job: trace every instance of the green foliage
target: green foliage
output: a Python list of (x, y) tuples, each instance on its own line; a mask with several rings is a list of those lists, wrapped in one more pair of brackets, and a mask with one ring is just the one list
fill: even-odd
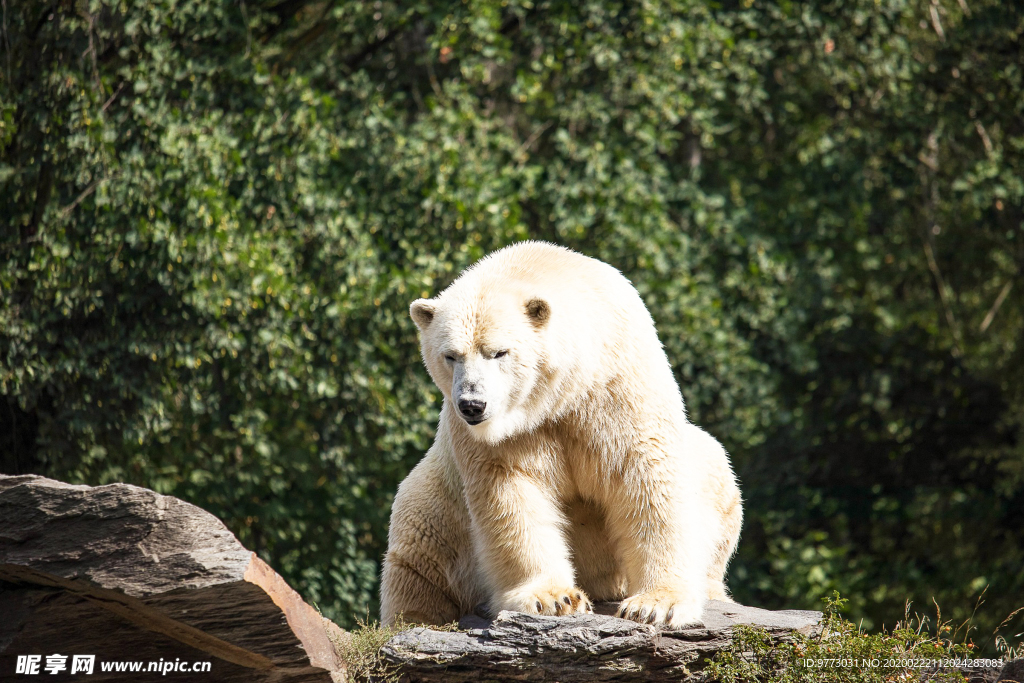
[(811, 639), (798, 635), (783, 641), (774, 640), (765, 630), (740, 626), (729, 648), (716, 654), (704, 671), (710, 679), (724, 683), (874, 682), (882, 683), (907, 679), (958, 682), (966, 680), (955, 668), (955, 662), (979, 659), (972, 644), (956, 639), (965, 635), (937, 616), (933, 634), (929, 631), (927, 619), (918, 616), (915, 625), (909, 618), (896, 624), (892, 629), (873, 634), (866, 633), (839, 614), (848, 602), (835, 593), (826, 600), (822, 631)]
[(473, 0), (446, 3), (196, 0), (30, 0), (3, 5), (0, 72), (0, 468), (93, 483), (127, 480), (194, 501), (214, 513), (330, 617), (345, 625), (373, 605), (390, 504), (397, 484), (430, 444), (440, 396), (421, 367), (408, 302), (437, 292), (480, 255), (517, 239), (546, 238), (610, 262), (631, 278), (652, 310), (693, 418), (727, 443), (747, 500), (747, 521), (730, 582), (738, 599), (767, 606), (810, 607), (838, 586), (851, 597), (854, 616), (876, 625), (901, 618), (905, 601), (937, 599), (957, 618), (967, 617), (986, 584), (990, 603), (977, 618), (989, 630), (1024, 594), (1024, 365), (1022, 361), (1024, 160), (1023, 18), (1016, 4), (989, 0), (856, 0), (849, 2), (548, 2)]

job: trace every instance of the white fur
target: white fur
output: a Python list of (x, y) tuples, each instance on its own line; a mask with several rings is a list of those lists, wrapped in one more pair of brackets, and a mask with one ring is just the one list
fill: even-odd
[[(738, 537), (742, 513), (738, 488), (724, 450), (715, 439), (687, 421), (682, 398), (646, 307), (630, 283), (611, 266), (553, 245), (527, 241), (499, 251), (480, 261), (435, 299), (414, 301), (410, 311), (421, 332), (423, 360), (444, 398), (436, 443), (399, 489), (393, 512), (382, 584), (382, 618), (388, 623), (401, 613), (411, 620), (439, 623), (458, 618), (483, 600), (494, 611), (502, 609), (558, 614), (589, 610), (591, 600), (621, 600), (623, 616), (670, 626), (696, 623), (706, 598), (728, 599), (722, 578)], [(460, 400), (487, 404), (482, 416), (461, 416)]]

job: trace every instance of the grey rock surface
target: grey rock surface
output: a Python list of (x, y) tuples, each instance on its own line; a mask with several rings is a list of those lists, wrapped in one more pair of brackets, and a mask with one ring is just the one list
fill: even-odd
[(1024, 683), (1024, 658), (1009, 661), (1005, 664), (1000, 673), (998, 680), (999, 683)]
[[(332, 642), (346, 635), (309, 606), (268, 566), (240, 544), (217, 517), (183, 501), (132, 485), (73, 486), (39, 476), (0, 476), (0, 644), (0, 680), (13, 680), (18, 655), (91, 655), (97, 655), (92, 681), (167, 680), (159, 673), (101, 672), (101, 662), (124, 661), (154, 662), (165, 661), (210, 662), (211, 672), (201, 677), (210, 681), (343, 681), (344, 669)], [(45, 676), (48, 681), (79, 680), (66, 671)]]
[(770, 611), (726, 602), (710, 601), (704, 609), (703, 626), (670, 631), (610, 616), (615, 604), (597, 605), (595, 614), (559, 617), (500, 612), (492, 622), (473, 615), (459, 622), (464, 631), (444, 632), (421, 627), (398, 635), (383, 648), (384, 657), (409, 683), (441, 681), (558, 681), (562, 683), (616, 681), (658, 681), (681, 680), (702, 668), (704, 659), (729, 645), (734, 627), (741, 623), (763, 627), (775, 637), (784, 638), (798, 632), (807, 636), (817, 632), (821, 613), (808, 611)]

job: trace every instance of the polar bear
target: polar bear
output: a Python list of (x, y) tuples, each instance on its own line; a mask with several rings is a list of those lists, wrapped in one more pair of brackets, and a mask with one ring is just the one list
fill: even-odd
[(393, 507), (382, 577), (382, 622), (391, 623), (400, 615), (409, 621), (431, 624), (451, 623), (484, 602), (492, 613), (504, 610), (550, 615), (591, 612), (593, 601), (620, 601), (618, 616), (671, 628), (699, 623), (705, 599), (728, 600), (723, 574), (739, 537), (742, 515), (741, 495), (726, 453), (718, 441), (687, 420), (682, 397), (648, 311), (630, 282), (611, 266), (562, 247), (540, 242), (522, 242), (495, 252), (471, 267), (436, 298), (413, 301), (410, 313), (420, 332), (423, 362), (444, 397), (436, 438), (429, 452), (400, 485)]

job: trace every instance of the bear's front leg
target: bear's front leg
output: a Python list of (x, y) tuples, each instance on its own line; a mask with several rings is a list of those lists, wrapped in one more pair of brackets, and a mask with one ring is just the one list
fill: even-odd
[(665, 460), (642, 459), (642, 470), (624, 475), (633, 485), (618, 487), (618, 494), (609, 505), (609, 527), (626, 575), (629, 596), (620, 603), (617, 616), (640, 622), (673, 628), (702, 624), (702, 611), (707, 598), (706, 575), (712, 559), (715, 521), (700, 505), (698, 496), (675, 484), (675, 473), (663, 467)]
[(593, 612), (592, 603), (586, 594), (574, 584), (574, 570), (563, 531), (566, 521), (559, 509), (553, 492), (530, 475), (494, 467), (465, 482), (472, 523), (472, 532), (480, 569), (491, 595), (490, 607), (494, 612), (508, 610), (535, 614), (556, 615)]

